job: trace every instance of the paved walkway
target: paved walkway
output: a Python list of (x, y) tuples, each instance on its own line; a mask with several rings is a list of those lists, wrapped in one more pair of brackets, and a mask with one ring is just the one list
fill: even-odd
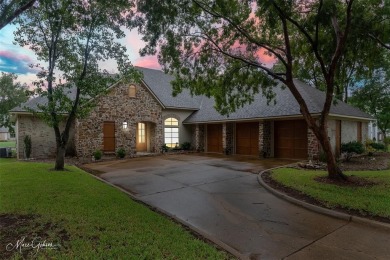
[(86, 167), (105, 172), (101, 177), (110, 182), (127, 190), (143, 202), (165, 211), (216, 240), (221, 241), (239, 252), (242, 258), (263, 259), (390, 259), (390, 231), (336, 219), (315, 213), (289, 203), (274, 196), (258, 184), (256, 172), (280, 165), (291, 163), (291, 161), (253, 159), (242, 157), (205, 156), (191, 155), (173, 155), (91, 164)]

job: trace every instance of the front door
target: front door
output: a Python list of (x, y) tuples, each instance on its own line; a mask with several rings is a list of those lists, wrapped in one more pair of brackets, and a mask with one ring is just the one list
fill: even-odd
[(103, 148), (104, 152), (115, 152), (115, 122), (104, 122), (103, 125)]
[(147, 143), (146, 128), (146, 124), (144, 123), (138, 123), (137, 126), (136, 145), (136, 151), (139, 152), (146, 152), (147, 150)]

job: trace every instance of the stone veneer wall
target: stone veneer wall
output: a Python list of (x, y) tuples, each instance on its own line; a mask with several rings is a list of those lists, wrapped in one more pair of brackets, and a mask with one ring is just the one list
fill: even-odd
[(271, 122), (269, 121), (262, 122), (264, 121), (260, 122), (259, 123), (259, 156), (265, 158), (271, 157), (271, 144), (272, 140), (271, 127)]
[[(30, 158), (52, 158), (56, 156), (56, 143), (54, 130), (49, 126), (40, 118), (29, 114), (19, 115), (17, 117), (16, 131), (17, 138), (17, 159), (25, 159), (24, 150), (24, 139), (27, 134), (31, 137), (32, 145), (32, 152)], [(74, 141), (74, 133), (75, 135), (74, 124), (70, 130), (70, 135), (66, 151), (67, 155), (74, 155), (75, 146)], [(62, 131), (64, 127), (64, 122), (60, 126), (60, 130)]]
[(222, 141), (224, 154), (227, 155), (229, 155), (233, 153), (234, 149), (234, 124), (232, 123), (223, 123), (222, 132), (222, 136), (223, 140)]
[(317, 160), (319, 159), (320, 151), (320, 144), (317, 138), (314, 134), (312, 130), (308, 128), (307, 136), (308, 140), (308, 158), (311, 160)]
[[(127, 84), (120, 83), (113, 87), (107, 95), (101, 96), (96, 99), (96, 107), (92, 110), (87, 118), (82, 119), (77, 122), (76, 134), (75, 138), (76, 142), (77, 155), (80, 157), (90, 157), (95, 150), (103, 150), (103, 123), (106, 121), (115, 121), (115, 145), (116, 149), (123, 147), (129, 156), (133, 155), (136, 151), (136, 133), (137, 123), (142, 122), (146, 123), (149, 128), (149, 152), (160, 152), (163, 141), (162, 107), (153, 97), (144, 85), (138, 85), (136, 89), (136, 97), (129, 97)], [(123, 121), (128, 123), (128, 129), (122, 129)]]
[(199, 152), (203, 152), (205, 148), (205, 125), (203, 125), (197, 124), (193, 126), (193, 133), (192, 142), (192, 146), (195, 150)]

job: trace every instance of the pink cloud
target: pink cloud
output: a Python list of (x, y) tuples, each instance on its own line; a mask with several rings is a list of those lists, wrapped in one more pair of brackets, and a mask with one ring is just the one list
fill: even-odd
[(134, 63), (135, 66), (143, 67), (147, 68), (156, 69), (161, 69), (161, 67), (159, 63), (158, 64), (157, 56), (144, 56), (146, 57), (141, 57), (137, 59)]

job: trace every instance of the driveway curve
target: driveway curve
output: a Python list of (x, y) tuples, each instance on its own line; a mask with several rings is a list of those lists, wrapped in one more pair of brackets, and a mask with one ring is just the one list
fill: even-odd
[(128, 191), (138, 199), (165, 212), (205, 234), (214, 241), (220, 241), (239, 252), (241, 258), (262, 259), (390, 259), (390, 232), (387, 230), (341, 220), (319, 214), (286, 202), (273, 195), (258, 184), (256, 175), (259, 171), (291, 163), (293, 161), (268, 159), (264, 160), (247, 157), (229, 157), (214, 155), (168, 155), (155, 157), (145, 157), (120, 161), (103, 162), (86, 165), (87, 168), (104, 172), (100, 177), (111, 183)]

